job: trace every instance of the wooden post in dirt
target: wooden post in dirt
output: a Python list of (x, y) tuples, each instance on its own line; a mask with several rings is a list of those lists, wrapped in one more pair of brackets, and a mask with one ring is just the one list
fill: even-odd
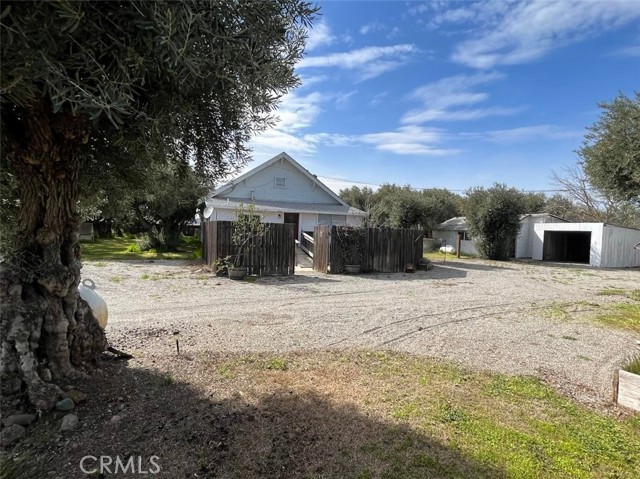
[(457, 258), (459, 258), (461, 257), (461, 253), (460, 251), (461, 247), (462, 233), (458, 232), (457, 234), (456, 245), (456, 250)]

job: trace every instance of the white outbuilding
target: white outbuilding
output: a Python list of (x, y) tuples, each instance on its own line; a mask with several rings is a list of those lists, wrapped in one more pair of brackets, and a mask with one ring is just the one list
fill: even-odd
[(635, 245), (640, 242), (640, 230), (603, 223), (540, 223), (534, 225), (534, 233), (532, 245), (532, 258), (536, 260), (581, 263), (597, 267), (640, 267), (640, 250), (635, 249)]

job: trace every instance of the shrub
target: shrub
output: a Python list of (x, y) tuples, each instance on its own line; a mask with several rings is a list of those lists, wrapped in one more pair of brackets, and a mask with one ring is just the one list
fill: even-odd
[(486, 189), (481, 187), (472, 189), (467, 192), (467, 200), (465, 206), (466, 220), (471, 233), (476, 239), (476, 246), (481, 256), (496, 260), (506, 260), (510, 258), (514, 250), (515, 241), (520, 228), (520, 215), (526, 212), (525, 194), (514, 188), (510, 188), (502, 184), (495, 184), (492, 188)]

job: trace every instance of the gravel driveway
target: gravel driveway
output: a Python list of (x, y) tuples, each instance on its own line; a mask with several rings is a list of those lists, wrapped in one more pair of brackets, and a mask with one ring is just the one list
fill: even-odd
[[(612, 372), (636, 348), (637, 334), (602, 328), (589, 321), (606, 303), (620, 301), (621, 297), (597, 295), (606, 287), (633, 289), (640, 285), (640, 270), (609, 270), (531, 263), (500, 263), (477, 260), (436, 262), (434, 270), (412, 274), (389, 274), (353, 276), (327, 275), (306, 271), (291, 277), (265, 277), (253, 282), (235, 282), (201, 272), (200, 266), (176, 261), (141, 261), (86, 263), (83, 277), (93, 279), (109, 307), (108, 339), (114, 346), (140, 356), (175, 354), (174, 331), (180, 331), (181, 350), (191, 355), (203, 350), (261, 352), (276, 352), (300, 349), (365, 348), (393, 349), (454, 360), (466, 365), (500, 372), (539, 375), (581, 401), (600, 402), (610, 398)], [(571, 318), (553, 316), (555, 306), (571, 312)]]

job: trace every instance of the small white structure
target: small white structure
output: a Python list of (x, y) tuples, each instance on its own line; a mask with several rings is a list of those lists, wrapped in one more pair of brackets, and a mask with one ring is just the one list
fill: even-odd
[(439, 240), (443, 247), (450, 245), (455, 249), (457, 246), (457, 238), (459, 234), (461, 235), (460, 250), (461, 253), (475, 256), (479, 254), (473, 240), (468, 231), (468, 227), (465, 217), (454, 217), (440, 224), (433, 230), (432, 235), (434, 239)]
[(271, 159), (228, 183), (212, 191), (205, 201), (210, 214), (205, 220), (212, 221), (236, 221), (236, 212), (240, 205), (254, 204), (256, 212), (260, 214), (263, 222), (270, 223), (295, 223), (296, 239), (300, 239), (302, 231), (312, 232), (316, 225), (340, 225), (361, 226), (367, 215), (364, 211), (352, 207), (286, 153), (282, 152)]
[(601, 223), (540, 223), (534, 225), (534, 237), (532, 247), (532, 258), (538, 260), (582, 263), (597, 267), (640, 267), (640, 250), (635, 249), (636, 243), (640, 242), (640, 230)]

